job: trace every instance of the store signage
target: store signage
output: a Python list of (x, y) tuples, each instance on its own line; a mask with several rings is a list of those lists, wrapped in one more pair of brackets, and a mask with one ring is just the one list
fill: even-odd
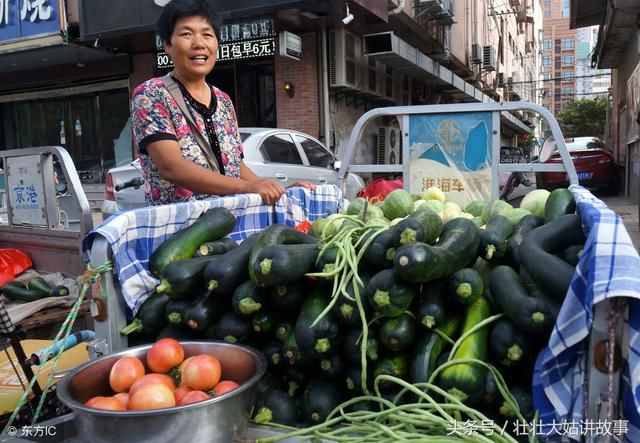
[[(7, 188), (10, 211), (11, 223), (17, 225), (47, 226), (45, 184), (42, 178), (46, 175), (53, 182), (53, 163), (51, 159), (38, 155), (7, 158)], [(48, 184), (53, 189), (53, 183)]]
[(279, 34), (279, 41), (280, 55), (283, 56), (292, 58), (299, 61), (302, 57), (302, 40), (300, 36), (287, 31), (284, 31)]
[(60, 32), (59, 17), (59, 2), (56, 0), (0, 0), (0, 42), (4, 42), (25, 39), (38, 36), (51, 34)]
[[(275, 56), (275, 37), (274, 24), (271, 18), (258, 19), (226, 24), (222, 25), (220, 31), (220, 39), (217, 57), (217, 61), (226, 61), (271, 56)], [(172, 68), (174, 65), (164, 50), (161, 39), (156, 34), (156, 58), (155, 65), (156, 69), (163, 69)]]
[(463, 207), (472, 201), (491, 199), (491, 191), (492, 113), (488, 112), (475, 112), (462, 114), (453, 113), (426, 115), (415, 115), (410, 117), (409, 142), (409, 191), (413, 194), (422, 195), (427, 188), (437, 185), (445, 194), (446, 200), (457, 203)]

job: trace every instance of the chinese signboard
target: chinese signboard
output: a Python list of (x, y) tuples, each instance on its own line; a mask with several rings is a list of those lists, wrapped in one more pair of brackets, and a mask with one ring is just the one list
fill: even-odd
[[(41, 170), (45, 165), (40, 155), (7, 158), (7, 189), (13, 225), (24, 225), (47, 226), (45, 189), (43, 181), (43, 174)], [(53, 168), (51, 162), (45, 162), (48, 167), (51, 179), (53, 182)]]
[(459, 114), (416, 115), (410, 117), (409, 150), (410, 155), (409, 170), (410, 183), (409, 188), (410, 192), (420, 195), (430, 186), (437, 186), (445, 193), (447, 201), (452, 201), (464, 206), (474, 200), (491, 198), (491, 169), (492, 117), (491, 113), (478, 112)]
[[(265, 18), (237, 23), (226, 24), (221, 27), (217, 61), (223, 61), (236, 60), (269, 56), (275, 55), (275, 34), (273, 20), (269, 18)], [(161, 40), (156, 35), (156, 69), (173, 68), (173, 64), (168, 55), (164, 52)]]
[(280, 32), (279, 39), (280, 55), (283, 56), (289, 57), (295, 60), (301, 60), (302, 56), (302, 40), (300, 36), (286, 31)]
[(56, 33), (60, 33), (59, 16), (59, 6), (57, 0), (0, 0), (0, 42), (23, 39), (36, 36)]

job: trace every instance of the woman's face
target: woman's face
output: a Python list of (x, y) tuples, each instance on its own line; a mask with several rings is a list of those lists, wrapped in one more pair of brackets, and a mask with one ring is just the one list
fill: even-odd
[(178, 19), (175, 24), (170, 42), (165, 43), (165, 49), (175, 64), (175, 68), (179, 73), (188, 78), (196, 78), (200, 77), (203, 79), (208, 75), (215, 65), (218, 47), (218, 43), (216, 35), (212, 26), (205, 17), (195, 16), (191, 16)]

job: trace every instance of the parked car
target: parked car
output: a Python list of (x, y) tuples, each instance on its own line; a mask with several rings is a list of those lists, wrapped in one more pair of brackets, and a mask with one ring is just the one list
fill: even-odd
[[(606, 190), (614, 193), (617, 189), (617, 182), (615, 164), (612, 152), (608, 150), (602, 141), (596, 137), (580, 137), (564, 139), (570, 156), (573, 162), (581, 185), (591, 190)], [(565, 187), (569, 185), (568, 175), (563, 172), (536, 172), (536, 179), (537, 187), (550, 190), (561, 187)], [(545, 163), (561, 163), (562, 161), (556, 143), (549, 143), (540, 151), (539, 161)]]
[[(317, 184), (339, 184), (338, 172), (340, 161), (318, 140), (306, 134), (294, 130), (271, 128), (240, 128), (239, 130), (243, 145), (245, 163), (260, 177), (274, 179), (284, 187), (288, 186), (299, 180), (307, 180)], [(127, 165), (114, 168), (108, 171), (105, 186), (105, 197), (102, 207), (102, 213), (104, 218), (122, 211), (144, 206), (145, 204), (142, 174), (139, 159)], [(346, 182), (345, 197), (352, 200), (364, 185), (364, 180), (356, 174), (348, 174)]]

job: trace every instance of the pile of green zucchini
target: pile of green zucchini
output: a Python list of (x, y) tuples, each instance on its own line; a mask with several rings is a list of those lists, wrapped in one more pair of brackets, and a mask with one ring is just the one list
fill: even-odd
[(27, 302), (31, 302), (50, 297), (57, 297), (68, 296), (70, 292), (69, 288), (63, 285), (53, 286), (48, 283), (45, 279), (40, 276), (34, 276), (24, 283), (15, 281), (5, 283), (0, 289), (0, 293), (8, 299), (12, 301)]
[[(375, 395), (397, 403), (416, 401), (390, 379), (398, 378), (417, 386), (430, 385), (497, 420), (532, 418), (531, 379), (535, 357), (548, 338), (566, 293), (585, 240), (571, 191), (560, 189), (549, 193), (543, 212), (535, 214), (501, 201), (475, 201), (463, 209), (430, 190), (428, 200), (397, 189), (376, 205), (356, 198), (343, 213), (316, 220), (307, 234), (283, 225), (273, 225), (237, 244), (226, 237), (234, 228), (234, 216), (225, 209), (211, 209), (192, 225), (167, 240), (150, 256), (149, 269), (160, 281), (155, 294), (144, 302), (132, 323), (122, 330), (133, 344), (168, 336), (178, 339), (212, 339), (246, 344), (263, 351), (270, 369), (259, 383), (254, 420), (259, 423), (316, 425), (323, 422), (339, 404), (359, 395)], [(349, 409), (375, 409), (375, 402), (366, 401), (350, 404)], [(505, 400), (504, 383), (510, 393)]]

